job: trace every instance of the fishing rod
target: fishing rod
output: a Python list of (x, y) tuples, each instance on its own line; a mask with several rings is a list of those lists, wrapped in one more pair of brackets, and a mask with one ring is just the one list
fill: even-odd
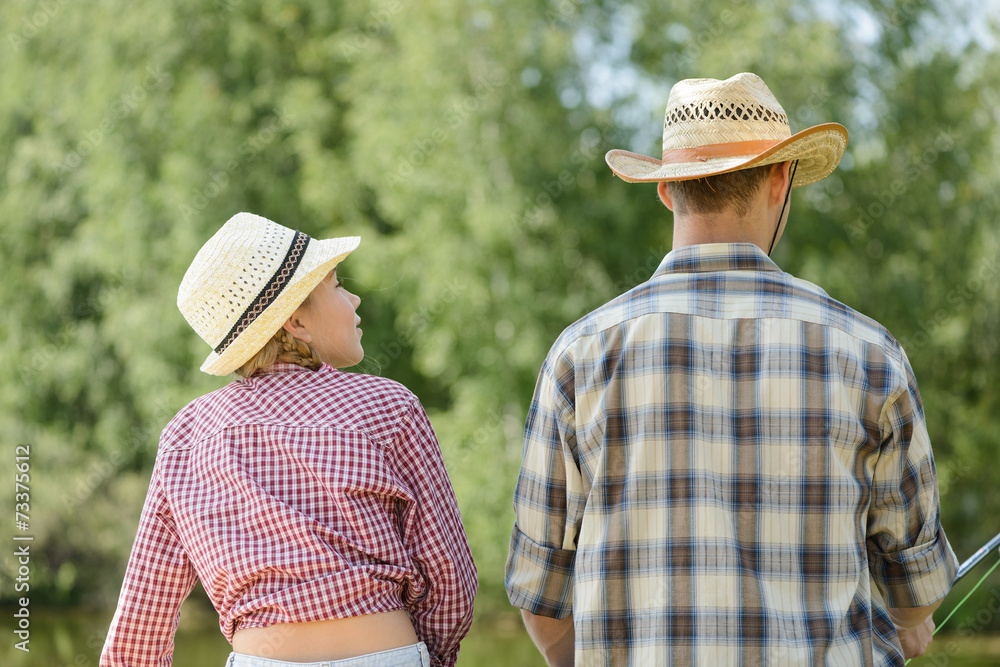
[[(994, 549), (1000, 545), (1000, 533), (999, 533), (979, 549), (969, 558), (961, 564), (957, 571), (953, 584), (963, 577)], [(932, 634), (934, 636), (980, 586), (985, 580), (1000, 564), (1000, 553), (998, 553), (998, 560), (981, 578), (965, 596), (951, 611), (945, 619), (935, 629)]]
[(957, 571), (955, 582), (962, 578), (984, 558), (992, 551), (1000, 546), (1000, 533), (999, 533), (977, 551), (969, 558), (961, 564)]
[[(1000, 532), (990, 540), (959, 566), (953, 584), (959, 581), (992, 551), (1000, 546)], [(980, 586), (985, 580), (1000, 564), (1000, 553), (998, 553), (998, 560), (981, 578), (957, 605), (951, 610), (946, 618), (934, 629), (932, 636), (936, 634)], [(904, 664), (909, 664), (912, 658), (906, 660)]]

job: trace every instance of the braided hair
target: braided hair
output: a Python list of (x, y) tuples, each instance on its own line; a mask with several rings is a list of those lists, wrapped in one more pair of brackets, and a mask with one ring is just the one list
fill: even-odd
[(259, 371), (269, 369), (275, 362), (282, 362), (296, 364), (312, 370), (318, 370), (323, 363), (319, 356), (307, 343), (295, 338), (282, 327), (275, 334), (252, 358), (235, 371), (237, 375), (243, 378), (248, 378)]

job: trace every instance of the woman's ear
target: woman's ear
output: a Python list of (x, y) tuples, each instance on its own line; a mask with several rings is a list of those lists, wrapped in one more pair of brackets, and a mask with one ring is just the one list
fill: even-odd
[(296, 339), (308, 344), (312, 341), (312, 337), (298, 308), (285, 322), (281, 327), (288, 332)]

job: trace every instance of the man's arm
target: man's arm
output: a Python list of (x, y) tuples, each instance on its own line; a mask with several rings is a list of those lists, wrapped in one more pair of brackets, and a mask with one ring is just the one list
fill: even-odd
[(931, 616), (949, 590), (957, 573), (958, 563), (940, 524), (940, 505), (934, 461), (917, 384), (905, 355), (900, 349), (906, 386), (883, 409), (879, 419), (882, 443), (872, 476), (871, 496), (866, 542), (872, 579), (895, 627), (906, 658), (923, 654), (931, 640), (934, 624)]
[(906, 608), (889, 608), (888, 612), (896, 628), (904, 654), (907, 659), (923, 655), (932, 638), (935, 626), (932, 619), (933, 612), (940, 606), (941, 600), (931, 605), (922, 607)]
[(576, 540), (585, 504), (582, 476), (574, 456), (575, 432), (573, 410), (566, 397), (573, 394), (573, 373), (568, 362), (554, 372), (548, 357), (540, 374), (525, 426), (522, 463), (514, 496), (515, 520), (505, 572), (505, 585), (511, 604), (521, 610), (525, 628), (549, 666), (572, 666), (574, 659), (573, 589), (575, 569)]
[(521, 614), (526, 628), (530, 637), (550, 667), (572, 667), (574, 663), (574, 627), (572, 614), (560, 620), (549, 617), (536, 615), (522, 609)]

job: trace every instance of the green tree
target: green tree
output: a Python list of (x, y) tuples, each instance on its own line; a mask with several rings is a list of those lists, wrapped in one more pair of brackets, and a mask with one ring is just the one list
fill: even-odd
[(842, 122), (852, 133), (845, 161), (833, 177), (794, 194), (792, 224), (774, 256), (782, 268), (823, 285), (831, 295), (883, 322), (906, 346), (921, 386), (941, 477), (945, 526), (961, 556), (998, 529), (979, 518), (1000, 513), (991, 473), (996, 434), (1000, 243), (995, 225), (1000, 74), (992, 63), (999, 29), (973, 4), (941, 6), (931, 2), (722, 2), (443, 0), (439, 2), (297, 0), (47, 3), (4, 2), (0, 115), (3, 298), (0, 430), (4, 442), (31, 444), (34, 596), (61, 604), (113, 605), (136, 525), (160, 429), (184, 403), (224, 383), (197, 370), (208, 349), (186, 325), (175, 306), (177, 284), (200, 245), (234, 212), (247, 209), (317, 236), (361, 234), (362, 245), (341, 270), (361, 296), (367, 358), (358, 369), (400, 379), (428, 405), (453, 480), (482, 581), (481, 608), (506, 605), (502, 581), (524, 415), (544, 354), (563, 326), (649, 276), (670, 245), (670, 218), (650, 186), (626, 185), (612, 177), (602, 158), (612, 146), (657, 155), (660, 119), (671, 83), (686, 77), (759, 72), (786, 107), (795, 130), (826, 120)]

